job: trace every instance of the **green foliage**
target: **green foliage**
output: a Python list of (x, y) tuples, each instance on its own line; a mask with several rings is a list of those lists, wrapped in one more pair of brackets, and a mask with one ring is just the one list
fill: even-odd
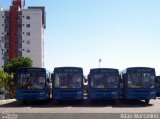
[(15, 96), (15, 83), (13, 81), (14, 77), (13, 73), (9, 74), (5, 72), (1, 69), (0, 70), (0, 89), (4, 89), (4, 92), (0, 92), (5, 95), (5, 98), (14, 98)]
[(8, 62), (4, 64), (4, 71), (11, 73), (14, 73), (15, 74), (18, 68), (23, 67), (32, 67), (32, 63), (33, 63), (31, 59), (27, 57), (21, 57), (13, 59)]
[(11, 60), (4, 64), (4, 71), (2, 70), (0, 70), (0, 88), (4, 87), (7, 91), (6, 95), (5, 93), (6, 97), (7, 98), (13, 98), (15, 97), (16, 83), (16, 79), (15, 75), (18, 68), (25, 67), (32, 67), (32, 63), (33, 63), (31, 59), (27, 57), (18, 57), (20, 58), (16, 58)]
[(4, 87), (6, 83), (6, 79), (5, 81), (6, 77), (6, 73), (2, 70), (0, 70), (0, 88)]
[(7, 88), (9, 86), (13, 79), (13, 74), (8, 74), (1, 69), (0, 70), (0, 88), (4, 87)]

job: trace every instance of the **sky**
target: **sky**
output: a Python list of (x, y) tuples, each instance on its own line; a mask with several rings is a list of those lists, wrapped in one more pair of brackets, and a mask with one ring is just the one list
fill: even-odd
[[(67, 66), (74, 66), (83, 67), (85, 76), (88, 74), (90, 69), (99, 67), (99, 59), (101, 59), (100, 66), (102, 68), (116, 68), (120, 70), (130, 67), (143, 66), (148, 67), (152, 67), (156, 69), (156, 74), (160, 76), (160, 8), (160, 0), (26, 0), (26, 8), (29, 6), (45, 6), (46, 10), (46, 22), (47, 24), (45, 32), (45, 67), (51, 71), (53, 71), (54, 67)], [(0, 0), (0, 4), (4, 9), (8, 9), (11, 4), (11, 0)]]

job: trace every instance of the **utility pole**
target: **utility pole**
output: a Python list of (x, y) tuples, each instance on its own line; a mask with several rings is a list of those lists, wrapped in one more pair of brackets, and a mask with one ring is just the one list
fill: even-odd
[(102, 60), (100, 58), (99, 60), (99, 67), (100, 69), (100, 64)]

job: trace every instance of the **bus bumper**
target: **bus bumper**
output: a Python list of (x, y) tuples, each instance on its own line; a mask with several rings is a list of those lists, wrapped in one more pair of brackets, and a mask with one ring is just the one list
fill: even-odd
[(128, 92), (127, 97), (126, 95), (127, 99), (132, 99), (130, 100), (134, 99), (141, 100), (156, 99), (156, 91), (153, 91), (149, 92)]
[(117, 92), (91, 92), (90, 95), (89, 99), (90, 98), (92, 100), (115, 100), (119, 99), (119, 93)]
[(60, 93), (56, 92), (58, 93), (54, 92), (53, 97), (53, 101), (54, 99), (57, 100), (82, 100), (83, 98), (83, 92), (62, 92)]
[(47, 100), (46, 92), (44, 91), (42, 91), (38, 92), (40, 91), (36, 92), (29, 92), (21, 91), (17, 91), (16, 94), (16, 100)]

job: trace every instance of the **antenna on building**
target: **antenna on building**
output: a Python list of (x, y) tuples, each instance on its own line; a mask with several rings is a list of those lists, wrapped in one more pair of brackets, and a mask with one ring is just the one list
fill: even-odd
[(20, 8), (24, 8), (25, 4), (25, 0), (12, 0), (12, 4), (14, 5), (18, 5)]

